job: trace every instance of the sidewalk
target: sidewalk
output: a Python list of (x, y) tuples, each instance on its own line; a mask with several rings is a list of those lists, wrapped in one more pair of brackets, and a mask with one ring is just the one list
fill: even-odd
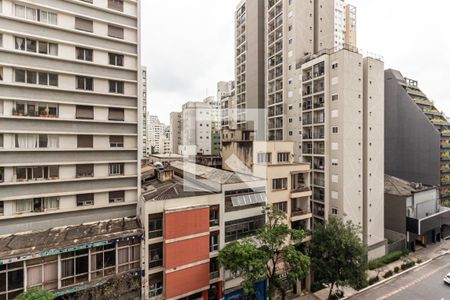
[[(378, 275), (380, 277), (380, 281), (384, 280), (383, 276), (386, 271), (393, 270), (396, 266), (400, 267), (404, 259), (408, 259), (416, 262), (419, 260), (425, 262), (438, 257), (450, 251), (450, 240), (445, 240), (437, 244), (431, 245), (426, 248), (422, 248), (416, 251), (417, 252), (412, 252), (407, 256), (397, 261), (390, 264), (377, 269), (368, 271), (368, 278), (374, 277)], [(324, 289), (312, 294), (321, 300), (327, 300), (329, 289)], [(344, 292), (344, 297), (346, 298), (351, 296), (358, 292), (351, 288), (341, 288)], [(301, 297), (301, 299), (309, 299), (307, 298)], [(402, 272), (401, 270), (399, 274)]]

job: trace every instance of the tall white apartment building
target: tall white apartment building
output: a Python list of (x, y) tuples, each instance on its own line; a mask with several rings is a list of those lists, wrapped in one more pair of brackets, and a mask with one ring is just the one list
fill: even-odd
[(334, 47), (341, 47), (345, 45), (356, 46), (356, 7), (352, 5), (346, 3), (345, 0), (335, 0), (335, 36)]
[(149, 115), (148, 120), (147, 131), (148, 129), (148, 145), (147, 152), (148, 154), (152, 154), (156, 153), (161, 154), (163, 149), (163, 141), (165, 129), (166, 128), (165, 124), (161, 123), (158, 117), (158, 116), (153, 115)]
[(148, 140), (148, 134), (147, 125), (148, 121), (147, 102), (147, 69), (146, 67), (142, 67), (141, 79), (142, 89), (142, 133), (143, 157), (147, 156)]
[(170, 115), (170, 129), (171, 141), (172, 153), (177, 154), (179, 154), (179, 147), (182, 143), (182, 113), (180, 112), (171, 112)]
[(198, 154), (205, 155), (211, 155), (212, 151), (212, 130), (214, 122), (213, 121), (213, 110), (210, 104), (203, 102), (191, 102), (193, 101), (183, 104), (181, 120), (182, 125), (181, 136), (182, 144), (179, 148), (180, 154), (190, 156), (194, 156)]
[(0, 4), (0, 171), (0, 235), (25, 231), (44, 230), (55, 227), (136, 215), (136, 205), (140, 188), (139, 184), (141, 147), (139, 133), (142, 112), (140, 79), (139, 22), (139, 1), (66, 1), (46, 0), (22, 1), (2, 0)]
[(220, 104), (220, 109), (221, 129), (227, 128), (230, 129), (236, 129), (237, 121), (237, 108), (235, 90), (235, 81), (230, 81), (226, 82), (222, 81), (217, 84), (217, 99)]

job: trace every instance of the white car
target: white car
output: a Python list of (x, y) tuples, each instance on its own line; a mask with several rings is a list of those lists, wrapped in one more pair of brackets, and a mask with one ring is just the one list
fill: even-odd
[(443, 278), (445, 279), (443, 279), (445, 283), (450, 285), (450, 273), (449, 273)]

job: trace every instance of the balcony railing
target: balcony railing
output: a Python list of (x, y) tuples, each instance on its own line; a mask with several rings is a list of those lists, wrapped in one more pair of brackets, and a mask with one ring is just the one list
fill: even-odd
[(294, 187), (291, 189), (291, 193), (295, 193), (304, 192), (310, 191), (310, 188), (308, 186), (304, 185), (301, 185)]
[(220, 226), (219, 225), (219, 221), (218, 219), (214, 219), (209, 221), (210, 223), (210, 227)]
[(296, 209), (292, 209), (291, 213), (291, 217), (294, 217), (306, 215), (311, 213), (311, 211), (310, 210)]
[(214, 279), (219, 278), (220, 274), (219, 271), (212, 271), (214, 272), (210, 272), (210, 280)]

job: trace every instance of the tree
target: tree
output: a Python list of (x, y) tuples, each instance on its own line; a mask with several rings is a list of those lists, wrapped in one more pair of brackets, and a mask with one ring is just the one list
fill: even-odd
[(16, 298), (19, 300), (53, 300), (55, 297), (52, 293), (42, 289), (38, 288), (32, 288), (21, 294)]
[[(219, 252), (219, 263), (226, 269), (230, 271), (235, 275), (243, 277), (243, 286), (245, 293), (251, 293), (255, 283), (264, 280), (268, 280), (268, 296), (272, 298), (277, 290), (284, 300), (290, 283), (305, 278), (309, 271), (310, 261), (308, 257), (298, 250), (298, 246), (304, 238), (304, 232), (300, 230), (290, 229), (285, 222), (286, 218), (283, 212), (266, 207), (264, 210), (267, 222), (253, 237), (229, 243)], [(280, 271), (287, 274), (287, 280), (280, 279)]]
[(362, 286), (366, 279), (366, 261), (365, 257), (366, 251), (359, 237), (361, 230), (350, 222), (344, 223), (341, 218), (331, 217), (327, 223), (316, 225), (312, 239), (310, 249), (311, 263), (314, 274), (314, 278), (322, 283), (330, 286), (329, 296), (328, 299), (331, 299), (334, 287), (345, 286), (350, 286), (356, 288)]

